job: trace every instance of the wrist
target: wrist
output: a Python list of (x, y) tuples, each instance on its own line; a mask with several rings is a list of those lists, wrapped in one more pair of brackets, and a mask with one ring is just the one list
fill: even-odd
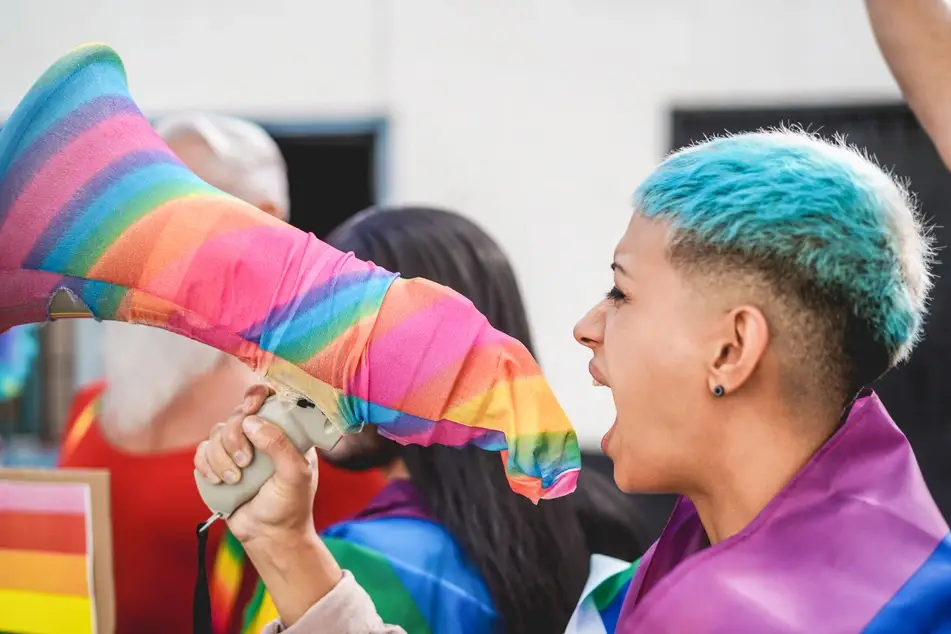
[(242, 546), (250, 558), (272, 563), (274, 566), (282, 567), (300, 557), (302, 552), (312, 552), (321, 542), (313, 527), (299, 530), (289, 530), (283, 529), (271, 531), (246, 540), (242, 540)]
[(244, 544), (245, 550), (269, 593), (285, 626), (290, 627), (335, 587), (344, 574), (339, 566), (316, 532), (312, 531), (306, 534), (296, 533), (269, 536), (266, 540), (259, 538)]

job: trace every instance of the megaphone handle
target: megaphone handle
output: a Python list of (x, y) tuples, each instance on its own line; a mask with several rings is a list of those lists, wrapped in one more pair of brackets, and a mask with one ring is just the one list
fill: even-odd
[[(265, 402), (256, 415), (281, 428), (297, 449), (303, 453), (315, 446), (325, 449), (331, 449), (341, 437), (340, 433), (310, 402), (305, 406), (283, 401), (273, 394)], [(274, 466), (271, 458), (262, 452), (254, 451), (249, 465), (241, 470), (241, 479), (235, 484), (220, 483), (214, 485), (195, 470), (195, 477), (199, 492), (203, 500), (212, 512), (226, 519), (238, 508), (254, 497), (260, 489), (274, 473)]]

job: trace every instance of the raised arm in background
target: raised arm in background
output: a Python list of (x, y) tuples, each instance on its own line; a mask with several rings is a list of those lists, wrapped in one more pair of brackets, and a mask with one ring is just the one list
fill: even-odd
[(907, 101), (937, 148), (945, 164), (951, 169), (951, 4), (946, 0), (866, 0), (866, 6), (876, 39), (884, 57)]

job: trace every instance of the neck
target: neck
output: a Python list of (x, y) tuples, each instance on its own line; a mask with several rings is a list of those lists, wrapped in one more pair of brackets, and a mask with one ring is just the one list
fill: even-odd
[(403, 458), (395, 458), (392, 462), (385, 466), (379, 469), (388, 480), (410, 480), (410, 475)]
[(834, 428), (834, 421), (827, 425), (813, 417), (793, 417), (787, 412), (775, 411), (764, 416), (761, 409), (758, 415), (736, 411), (722, 422), (721, 428), (727, 430), (728, 437), (718, 444), (721, 448), (712, 465), (699, 479), (704, 484), (686, 495), (693, 502), (711, 545), (732, 537), (745, 529), (766, 506), (776, 497), (828, 439), (829, 435), (826, 431)]
[(253, 375), (231, 358), (224, 357), (210, 371), (197, 377), (170, 400), (141, 431), (124, 434), (106, 433), (111, 443), (126, 451), (148, 453), (176, 450), (194, 446), (206, 438), (214, 425), (225, 420), (242, 401), (246, 391), (252, 383)]

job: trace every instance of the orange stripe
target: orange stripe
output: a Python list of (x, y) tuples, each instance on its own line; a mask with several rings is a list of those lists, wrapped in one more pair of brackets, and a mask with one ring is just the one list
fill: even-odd
[(95, 279), (107, 279), (122, 286), (140, 290), (146, 288), (159, 275), (165, 273), (170, 267), (186, 263), (202, 243), (226, 232), (268, 225), (280, 226), (284, 223), (258, 210), (254, 206), (223, 194), (203, 192), (199, 194), (187, 195), (160, 205), (127, 228), (89, 271), (88, 277)]
[(81, 412), (77, 417), (75, 422), (70, 429), (62, 445), (60, 461), (62, 464), (63, 458), (70, 456), (91, 427), (96, 418), (100, 396), (96, 396), (90, 400)]
[(0, 549), (0, 589), (75, 596), (89, 596), (87, 559), (85, 555), (40, 552), (35, 551)]
[(86, 550), (86, 517), (82, 515), (0, 511), (0, 548), (18, 550), (27, 550), (71, 554), (84, 554)]

